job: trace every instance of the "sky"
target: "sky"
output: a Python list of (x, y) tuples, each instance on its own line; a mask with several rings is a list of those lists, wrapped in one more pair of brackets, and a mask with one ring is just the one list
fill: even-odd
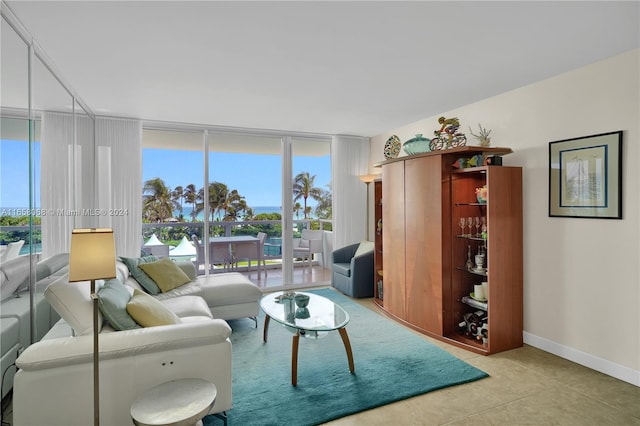
[[(260, 155), (229, 153), (211, 153), (209, 161), (210, 181), (218, 181), (226, 184), (230, 190), (237, 189), (250, 207), (281, 206), (281, 161), (279, 155)], [(172, 189), (179, 185), (184, 187), (191, 183), (195, 184), (198, 189), (203, 187), (203, 156), (201, 152), (172, 150), (143, 149), (143, 182), (159, 176)], [(0, 147), (0, 207), (28, 207), (28, 144), (23, 141), (2, 140)], [(322, 157), (294, 157), (293, 166), (293, 175), (303, 172), (308, 172), (312, 175), (316, 175), (315, 186), (326, 190), (330, 180), (330, 156)], [(35, 143), (34, 148), (34, 156), (36, 160), (36, 206), (40, 206), (39, 200), (40, 188), (40, 143)], [(313, 201), (308, 205), (316, 205)]]
[[(243, 196), (250, 207), (281, 205), (281, 160), (279, 155), (268, 155), (229, 153), (211, 153), (209, 160), (209, 180), (221, 182), (227, 185), (230, 190), (236, 189)], [(202, 152), (153, 149), (143, 149), (143, 182), (156, 177), (162, 178), (166, 184), (173, 189), (179, 185), (185, 187), (192, 182), (198, 189), (203, 187), (203, 157)], [(293, 166), (293, 177), (301, 172), (309, 172), (312, 176), (316, 175), (315, 186), (324, 189), (330, 189), (326, 186), (330, 183), (330, 156), (322, 157), (294, 157)], [(316, 205), (310, 201), (308, 205)]]
[[(24, 141), (20, 141), (2, 140), (0, 147), (0, 206), (5, 207), (29, 207), (28, 197), (29, 191), (29, 168), (28, 170), (29, 159), (28, 144)], [(36, 191), (35, 197), (37, 201), (35, 207), (39, 206), (40, 184), (40, 143), (34, 143), (33, 155), (36, 161), (35, 171)]]

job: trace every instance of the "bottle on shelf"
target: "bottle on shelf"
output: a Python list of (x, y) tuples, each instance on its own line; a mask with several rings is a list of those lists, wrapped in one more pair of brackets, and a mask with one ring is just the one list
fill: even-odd
[(472, 260), (471, 259), (471, 245), (468, 245), (468, 249), (466, 265), (465, 265), (467, 270), (471, 270), (473, 268), (474, 264)]

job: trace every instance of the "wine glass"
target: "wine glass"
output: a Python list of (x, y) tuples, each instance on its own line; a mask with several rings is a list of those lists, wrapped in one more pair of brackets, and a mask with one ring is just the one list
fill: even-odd
[(466, 225), (466, 221), (465, 218), (461, 217), (459, 220), (459, 225), (461, 228), (461, 236), (464, 236), (464, 229)]
[(469, 228), (469, 232), (468, 236), (471, 237), (472, 235), (472, 227), (474, 223), (474, 218), (472, 217), (467, 217), (466, 221), (467, 225)]
[(481, 218), (479, 217), (475, 217), (474, 219), (474, 223), (476, 230), (476, 237), (480, 235), (479, 230), (481, 223)]

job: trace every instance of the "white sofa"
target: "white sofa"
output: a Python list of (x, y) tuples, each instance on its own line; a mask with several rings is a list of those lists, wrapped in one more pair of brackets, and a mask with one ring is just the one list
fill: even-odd
[[(165, 293), (154, 296), (160, 300), (165, 300), (179, 296), (190, 295), (201, 296), (206, 302), (214, 318), (227, 320), (243, 318), (251, 318), (255, 320), (260, 310), (259, 302), (263, 295), (261, 290), (247, 278), (236, 272), (232, 272), (202, 276), (197, 276), (195, 266), (190, 262), (176, 262), (192, 281), (184, 285)], [(116, 264), (118, 275), (126, 285), (143, 290), (136, 280), (132, 277), (126, 265), (118, 260)]]
[[(29, 288), (31, 260), (37, 261), (38, 256), (23, 255), (5, 262), (0, 262), (0, 351), (1, 355), (0, 368), (2, 375), (1, 393), (3, 398), (12, 390), (15, 369), (13, 365), (19, 353), (31, 343), (32, 334), (31, 332)], [(35, 273), (36, 281), (35, 286), (34, 305), (36, 311), (33, 334), (34, 341), (40, 340), (60, 318), (45, 299), (43, 293), (48, 285), (68, 272), (68, 254), (60, 253), (37, 262), (35, 266)]]
[[(215, 384), (218, 391), (216, 402), (210, 413), (220, 413), (232, 407), (230, 328), (224, 319), (257, 316), (262, 291), (240, 274), (231, 273), (205, 277), (199, 277), (187, 284), (156, 297), (182, 320), (179, 324), (115, 331), (106, 323), (100, 333), (100, 418), (103, 425), (131, 425), (130, 407), (135, 398), (152, 387), (170, 380), (182, 378), (203, 378)], [(19, 369), (14, 378), (13, 415), (14, 425), (89, 425), (93, 420), (92, 373), (92, 314), (89, 283), (69, 283), (66, 276), (49, 286), (44, 296), (63, 317), (41, 341), (28, 347), (15, 362)], [(133, 288), (140, 288), (118, 261), (118, 272), (124, 283)], [(75, 336), (71, 336), (71, 327), (76, 331)]]

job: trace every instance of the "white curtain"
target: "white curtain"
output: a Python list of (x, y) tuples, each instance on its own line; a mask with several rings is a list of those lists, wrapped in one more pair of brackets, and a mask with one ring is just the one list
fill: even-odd
[(43, 212), (41, 220), (42, 244), (42, 256), (46, 257), (63, 252), (69, 252), (70, 236), (73, 228), (95, 226), (95, 219), (90, 213), (95, 206), (93, 170), (94, 166), (93, 119), (85, 115), (76, 114), (75, 119), (73, 113), (43, 112), (41, 122), (41, 208)]
[(368, 174), (369, 146), (369, 139), (360, 137), (334, 136), (331, 143), (332, 180), (333, 244), (333, 248), (337, 249), (366, 239), (366, 217), (367, 213), (366, 200), (366, 185), (360, 180), (359, 175)]
[(96, 152), (97, 198), (98, 208), (100, 212), (98, 226), (113, 228), (116, 242), (116, 252), (118, 256), (133, 257), (139, 256), (142, 240), (142, 125), (140, 120), (105, 117), (96, 117)]

